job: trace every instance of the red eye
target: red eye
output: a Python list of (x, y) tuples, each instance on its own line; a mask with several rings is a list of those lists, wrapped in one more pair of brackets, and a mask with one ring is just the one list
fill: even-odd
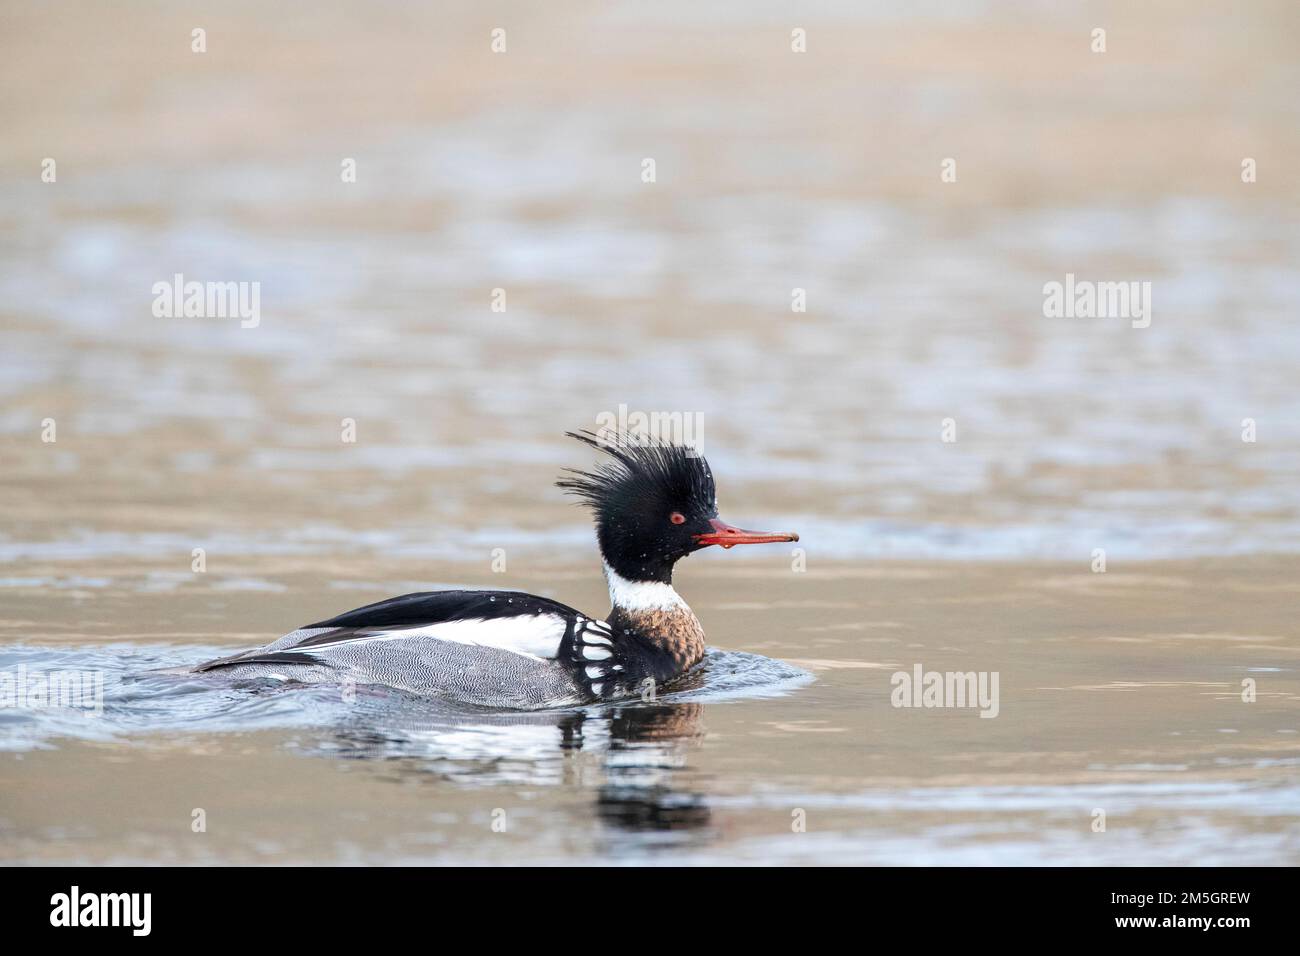
[(686, 522), (686, 518), (681, 512), (673, 512), (670, 516), (670, 522), (675, 525), (680, 525)]

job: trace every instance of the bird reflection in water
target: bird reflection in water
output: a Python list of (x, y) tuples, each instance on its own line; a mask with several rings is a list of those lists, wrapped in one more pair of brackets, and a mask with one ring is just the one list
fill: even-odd
[(655, 833), (705, 838), (712, 818), (704, 794), (690, 786), (689, 753), (702, 737), (703, 703), (635, 700), (577, 710), (530, 712), (429, 713), (427, 700), (396, 717), (388, 705), (383, 720), (366, 719), (336, 729), (332, 736), (309, 749), (336, 757), (377, 762), (383, 775), (407, 782), (414, 776), (471, 787), (511, 786), (562, 787), (592, 792), (597, 819), (612, 829), (653, 837)]
[(596, 808), (601, 819), (610, 826), (629, 831), (689, 831), (707, 829), (711, 819), (709, 807), (703, 795), (673, 785), (685, 765), (688, 742), (702, 737), (701, 720), (703, 705), (695, 703), (679, 703), (629, 708), (615, 712), (609, 719), (609, 744), (604, 762), (606, 778), (598, 793)]

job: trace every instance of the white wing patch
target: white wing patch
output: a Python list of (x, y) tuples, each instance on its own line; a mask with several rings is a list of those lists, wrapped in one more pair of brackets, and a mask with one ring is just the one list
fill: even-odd
[(369, 631), (326, 643), (310, 645), (301, 649), (307, 653), (340, 646), (380, 641), (422, 638), (495, 648), (537, 659), (555, 659), (567, 627), (567, 618), (553, 614), (540, 614), (486, 619), (478, 618), (441, 622), (427, 626)]

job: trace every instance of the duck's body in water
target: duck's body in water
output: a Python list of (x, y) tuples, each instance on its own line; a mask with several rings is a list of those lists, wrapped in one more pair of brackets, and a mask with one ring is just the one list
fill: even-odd
[(410, 594), (369, 605), (293, 631), (265, 647), (198, 665), (192, 672), (304, 682), (347, 682), (381, 684), (484, 706), (532, 709), (623, 697), (644, 692), (649, 682), (661, 689), (702, 661), (705, 651), (704, 628), (671, 584), (674, 563), (704, 546), (799, 540), (795, 534), (742, 531), (718, 520), (714, 484), (707, 462), (689, 447), (603, 441), (590, 433), (572, 435), (610, 457), (590, 472), (574, 471), (557, 483), (592, 507), (612, 605), (604, 621), (547, 598), (512, 591), (456, 590)]

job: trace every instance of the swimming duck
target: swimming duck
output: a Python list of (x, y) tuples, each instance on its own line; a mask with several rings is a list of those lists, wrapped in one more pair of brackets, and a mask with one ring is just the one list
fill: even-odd
[(671, 584), (676, 562), (704, 547), (798, 541), (797, 533), (746, 531), (719, 520), (713, 475), (707, 461), (689, 446), (620, 437), (608, 438), (587, 431), (566, 433), (605, 456), (591, 471), (569, 469), (555, 484), (591, 507), (612, 610), (601, 620), (549, 598), (507, 590), (449, 590), (413, 593), (372, 604), (300, 628), (261, 648), (200, 664), (189, 672), (281, 681), (380, 684), (482, 706), (535, 709), (617, 699), (665, 688), (700, 663), (706, 651), (702, 624)]

